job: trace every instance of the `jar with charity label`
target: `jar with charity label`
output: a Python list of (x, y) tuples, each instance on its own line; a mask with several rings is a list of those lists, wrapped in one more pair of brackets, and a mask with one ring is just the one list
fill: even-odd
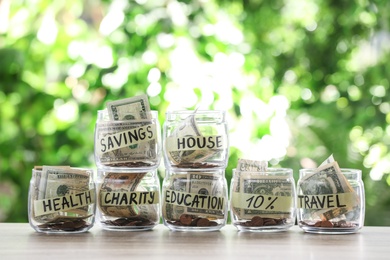
[(224, 111), (203, 110), (197, 110), (195, 111), (177, 111), (167, 112), (163, 130), (163, 144), (165, 164), (166, 167), (175, 169), (180, 168), (184, 168), (194, 170), (221, 169), (225, 169), (228, 161), (228, 131), (226, 119), (226, 115)]
[(102, 168), (115, 170), (131, 168), (146, 171), (156, 169), (159, 165), (161, 157), (161, 131), (157, 111), (135, 112), (127, 112), (125, 118), (117, 118), (114, 120), (110, 119), (109, 114), (107, 110), (99, 110), (95, 130), (95, 161), (97, 168)]
[(242, 231), (263, 232), (286, 231), (295, 224), (296, 212), (296, 195), (294, 178), (292, 169), (280, 168), (270, 168), (260, 171), (241, 171), (234, 168), (230, 188), (230, 208), (232, 223), (238, 230)]
[(316, 171), (316, 169), (301, 169), (297, 189), (298, 215), (298, 225), (306, 232), (328, 234), (337, 234), (354, 233), (363, 227), (365, 214), (365, 197), (364, 186), (361, 177), (361, 170), (355, 169), (344, 169), (342, 168), (337, 171)]
[(73, 168), (68, 166), (45, 166), (41, 167), (35, 167), (32, 171), (32, 177), (30, 182), (28, 204), (28, 215), (30, 226), (38, 232), (49, 233), (78, 233), (88, 231), (94, 224), (96, 199), (94, 178), (92, 169)]
[(153, 229), (160, 221), (160, 185), (157, 170), (143, 171), (135, 171), (130, 169), (119, 171), (109, 171), (102, 169), (98, 169), (97, 194), (97, 221), (103, 229), (111, 230), (136, 231)]
[(190, 171), (177, 169), (171, 170), (167, 169), (162, 188), (162, 213), (164, 225), (174, 231), (212, 231), (221, 229), (226, 224), (228, 208), (227, 184), (224, 170), (200, 171)]

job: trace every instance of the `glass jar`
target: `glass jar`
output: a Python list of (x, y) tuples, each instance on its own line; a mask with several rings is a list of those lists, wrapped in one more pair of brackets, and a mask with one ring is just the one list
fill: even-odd
[(94, 222), (96, 204), (95, 203), (95, 186), (93, 176), (93, 170), (67, 167), (60, 167), (44, 166), (33, 169), (29, 188), (28, 209), (28, 215), (30, 226), (38, 232), (51, 233), (78, 233), (87, 231), (93, 226)]
[(174, 231), (211, 231), (218, 230), (226, 224), (228, 204), (227, 189), (227, 183), (224, 174), (225, 170), (202, 171), (204, 172), (180, 170), (166, 170), (166, 175), (164, 179), (162, 190), (162, 213), (164, 225)]
[(296, 210), (296, 195), (294, 178), (292, 169), (280, 168), (268, 168), (267, 170), (257, 172), (239, 171), (233, 168), (233, 175), (230, 187), (230, 208), (232, 223), (239, 231), (285, 231), (295, 224)]
[(168, 168), (183, 168), (202, 171), (210, 168), (219, 169), (225, 169), (228, 161), (228, 132), (225, 111), (197, 110), (195, 111), (177, 111), (167, 112), (163, 130), (163, 141), (165, 165)]
[(102, 169), (98, 169), (97, 194), (98, 203), (97, 216), (97, 221), (103, 229), (112, 230), (127, 230), (131, 231), (148, 230), (152, 229), (159, 224), (160, 218), (160, 185), (157, 170), (145, 171), (147, 172), (126, 170), (127, 171), (107, 171)]
[(158, 119), (158, 111), (139, 112), (133, 115), (129, 114), (125, 120), (114, 121), (109, 119), (108, 110), (99, 110), (97, 121), (95, 128), (95, 160), (97, 168), (104, 168), (108, 170), (125, 169), (130, 168), (145, 171), (156, 169), (159, 165), (161, 156), (161, 147), (160, 143), (161, 137), (161, 131)]
[(361, 177), (361, 170), (353, 169), (341, 169), (341, 173), (337, 174), (328, 174), (325, 172), (316, 173), (316, 169), (301, 169), (297, 189), (298, 211), (298, 223), (300, 228), (307, 232), (314, 233), (322, 233), (337, 234), (354, 233), (363, 227), (365, 214), (365, 199), (364, 186)]

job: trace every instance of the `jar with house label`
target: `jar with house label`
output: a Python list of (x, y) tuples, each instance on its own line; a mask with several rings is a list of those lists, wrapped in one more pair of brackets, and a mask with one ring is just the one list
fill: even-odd
[(237, 169), (233, 169), (233, 175), (230, 187), (230, 208), (232, 223), (239, 231), (258, 231), (262, 232), (285, 231), (295, 224), (296, 210), (295, 184), (292, 169), (278, 168), (269, 168), (264, 170), (254, 171), (244, 171)]
[(42, 167), (35, 167), (32, 171), (32, 176), (29, 189), (28, 210), (28, 215), (30, 226), (38, 232), (51, 233), (75, 233), (84, 232), (90, 229), (94, 225), (95, 209), (95, 186), (93, 176), (93, 170), (89, 169), (74, 168), (67, 166), (44, 166)]
[(306, 232), (328, 234), (337, 234), (354, 233), (363, 227), (365, 212), (365, 199), (364, 186), (361, 177), (361, 170), (355, 169), (341, 169), (333, 162), (318, 169), (301, 169), (297, 189), (298, 215), (298, 225)]
[(196, 110), (194, 111), (177, 111), (167, 112), (163, 130), (163, 144), (165, 164), (166, 168), (179, 169), (203, 170), (212, 169), (225, 169), (228, 161), (228, 132), (226, 118), (226, 114), (224, 111), (202, 110)]

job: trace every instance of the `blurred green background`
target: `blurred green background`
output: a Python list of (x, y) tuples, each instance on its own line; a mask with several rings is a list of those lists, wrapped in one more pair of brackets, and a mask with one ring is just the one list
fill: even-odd
[[(27, 222), (27, 199), (29, 182), (34, 165), (68, 165), (82, 167), (94, 167), (94, 127), (98, 110), (105, 108), (105, 102), (147, 93), (152, 108), (159, 111), (160, 123), (164, 123), (165, 111), (177, 109), (219, 109), (227, 111), (230, 131), (230, 157), (226, 174), (228, 182), (239, 158), (268, 160), (271, 167), (292, 167), (297, 181), (299, 168), (316, 166), (332, 153), (342, 168), (361, 168), (366, 191), (366, 225), (390, 225), (390, 61), (390, 1), (346, 0), (234, 0), (230, 1), (216, 0), (139, 0), (135, 1), (119, 0), (0, 0), (0, 222)], [(159, 170), (163, 177), (163, 164)]]

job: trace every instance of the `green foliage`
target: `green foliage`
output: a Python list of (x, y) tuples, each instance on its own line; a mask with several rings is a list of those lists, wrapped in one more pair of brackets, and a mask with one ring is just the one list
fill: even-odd
[[(104, 108), (106, 101), (147, 93), (153, 110), (159, 110), (160, 123), (164, 122), (164, 112), (171, 109), (193, 109), (199, 106), (203, 109), (222, 109), (228, 111), (231, 140), (229, 163), (226, 173), (229, 182), (238, 158), (267, 159), (272, 167), (292, 167), (298, 180), (298, 169), (315, 163), (319, 163), (332, 153), (342, 167), (362, 169), (366, 190), (366, 225), (390, 225), (389, 211), (390, 199), (390, 102), (389, 25), (390, 1), (370, 0), (348, 1), (301, 0), (251, 1), (242, 0), (178, 1), (115, 1), (46, 0), (16, 1), (0, 1), (0, 8), (9, 10), (9, 16), (0, 18), (0, 221), (27, 222), (27, 205), (28, 185), (34, 165), (63, 165), (94, 167), (93, 153), (94, 127), (97, 111)], [(6, 2), (12, 2), (8, 9)]]

